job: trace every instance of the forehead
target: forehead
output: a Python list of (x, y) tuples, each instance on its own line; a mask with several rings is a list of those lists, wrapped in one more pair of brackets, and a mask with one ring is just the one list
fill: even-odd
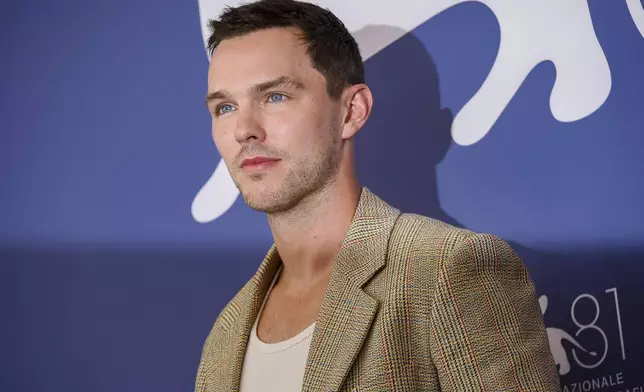
[(289, 76), (303, 80), (311, 77), (315, 78), (318, 72), (313, 68), (309, 57), (306, 53), (306, 44), (298, 37), (296, 28), (274, 28), (259, 31), (222, 41), (215, 50), (211, 59), (208, 76), (209, 89), (235, 89), (283, 76)]

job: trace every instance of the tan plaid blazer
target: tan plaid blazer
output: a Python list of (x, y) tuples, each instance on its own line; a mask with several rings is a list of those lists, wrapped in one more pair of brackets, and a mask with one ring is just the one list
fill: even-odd
[[(333, 269), (327, 290), (319, 311), (304, 375), (302, 391), (560, 391), (559, 378), (549, 348), (543, 321), (533, 285), (523, 264), (506, 242), (494, 236), (455, 228), (439, 221), (412, 214), (402, 214), (363, 187), (358, 207)], [(196, 380), (196, 392), (237, 391), (249, 333), (271, 282), (281, 263), (274, 245), (253, 277), (221, 312), (205, 342)]]

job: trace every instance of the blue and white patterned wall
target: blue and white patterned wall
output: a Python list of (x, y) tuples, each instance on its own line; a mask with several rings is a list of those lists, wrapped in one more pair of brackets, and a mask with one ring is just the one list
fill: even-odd
[[(201, 346), (217, 313), (254, 271), (272, 241), (264, 215), (247, 209), (232, 184), (210, 137), (210, 119), (204, 104), (208, 59), (204, 48), (205, 20), (220, 13), (224, 1), (133, 0), (48, 2), (34, 0), (6, 2), (0, 13), (0, 253), (0, 391), (172, 391), (192, 389)], [(523, 258), (535, 280), (564, 391), (644, 391), (644, 337), (642, 333), (644, 297), (644, 9), (641, 0), (479, 0), (396, 1), (330, 0), (317, 2), (336, 12), (358, 39), (366, 64), (367, 80), (375, 95), (374, 114), (357, 139), (359, 177), (370, 189), (404, 211), (425, 214), (471, 230), (495, 233), (509, 241)]]

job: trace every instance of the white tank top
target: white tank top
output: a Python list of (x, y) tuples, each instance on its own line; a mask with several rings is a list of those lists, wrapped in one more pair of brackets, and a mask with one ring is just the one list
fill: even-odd
[(268, 344), (261, 341), (257, 336), (257, 324), (267, 299), (281, 271), (281, 268), (276, 274), (267, 293), (251, 331), (242, 369), (240, 392), (301, 392), (307, 358), (315, 323), (312, 324), (294, 337), (278, 343)]

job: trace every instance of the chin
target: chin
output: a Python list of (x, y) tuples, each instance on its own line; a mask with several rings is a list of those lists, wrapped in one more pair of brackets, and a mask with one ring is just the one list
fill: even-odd
[(244, 196), (244, 199), (249, 208), (259, 212), (263, 212), (268, 214), (275, 213), (283, 212), (289, 209), (289, 205), (285, 203), (281, 202), (281, 203), (273, 199), (253, 198)]
[(251, 209), (262, 212), (268, 212), (274, 209), (274, 206), (277, 198), (274, 192), (267, 190), (265, 186), (255, 183), (243, 187), (240, 190), (242, 196), (245, 202)]
[[(283, 212), (288, 210), (297, 204), (293, 197), (279, 188), (266, 189), (265, 187), (256, 187), (251, 185), (251, 186), (245, 189), (241, 193), (244, 200), (249, 207), (253, 210), (270, 214), (275, 213)], [(254, 189), (247, 189), (249, 188), (256, 188)]]

